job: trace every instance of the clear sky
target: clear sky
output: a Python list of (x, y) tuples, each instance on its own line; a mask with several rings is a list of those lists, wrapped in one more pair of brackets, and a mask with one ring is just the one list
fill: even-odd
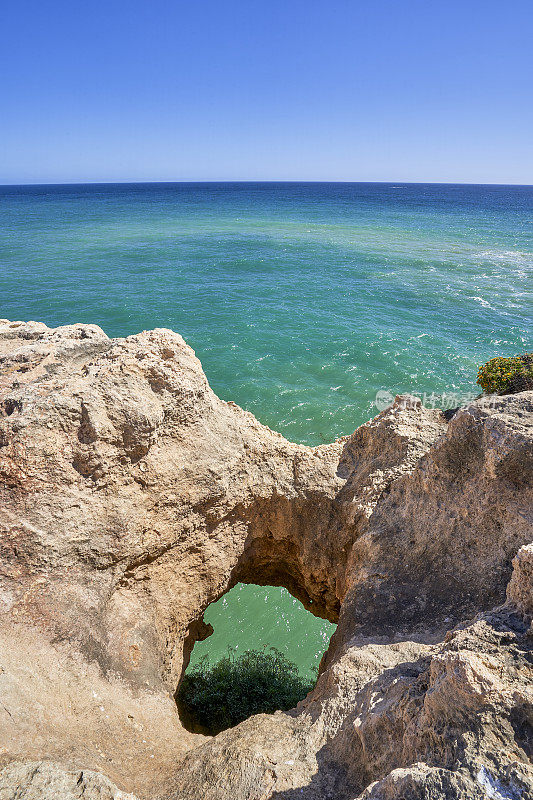
[(533, 0), (197, 0), (4, 0), (0, 36), (0, 183), (180, 180), (368, 180), (533, 183)]

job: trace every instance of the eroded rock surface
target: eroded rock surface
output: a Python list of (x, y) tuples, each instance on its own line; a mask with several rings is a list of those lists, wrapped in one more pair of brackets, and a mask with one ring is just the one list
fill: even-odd
[[(211, 391), (197, 357), (178, 334), (161, 329), (111, 341), (98, 326), (76, 325), (51, 330), (41, 323), (0, 323), (0, 800), (93, 797), (190, 800), (328, 800), (426, 800), (533, 797), (532, 586), (533, 392), (476, 402), (459, 411), (448, 424), (441, 414), (405, 397), (348, 437), (316, 449), (292, 444), (234, 404), (222, 401)], [(293, 712), (257, 716), (211, 739), (191, 734), (181, 726), (173, 696), (195, 641), (208, 633), (201, 619), (206, 607), (239, 581), (286, 586), (311, 612), (339, 623), (314, 690)]]
[(70, 771), (52, 762), (15, 762), (11, 763), (0, 772), (0, 800), (9, 800), (19, 798), (26, 800), (93, 800), (138, 800), (131, 794), (122, 792), (104, 776), (91, 771)]

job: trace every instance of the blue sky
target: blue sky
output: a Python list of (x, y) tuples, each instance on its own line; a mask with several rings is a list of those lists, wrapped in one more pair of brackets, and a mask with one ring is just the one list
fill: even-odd
[(145, 180), (368, 180), (533, 183), (533, 3), (529, 0), (351, 0), (346, 2), (302, 0), (172, 0), (89, 0), (82, 2), (5, 0), (2, 12), (0, 58), (0, 183)]

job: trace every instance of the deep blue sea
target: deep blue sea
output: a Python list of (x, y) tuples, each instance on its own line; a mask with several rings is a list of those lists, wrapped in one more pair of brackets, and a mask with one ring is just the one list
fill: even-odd
[[(475, 393), (477, 367), (490, 357), (532, 350), (533, 294), (533, 187), (360, 183), (184, 183), (0, 187), (0, 318), (41, 320), (53, 326), (79, 321), (99, 324), (112, 337), (160, 326), (178, 330), (195, 350), (216, 393), (252, 411), (262, 421), (294, 441), (317, 444), (348, 433), (378, 412), (373, 402), (378, 390), (459, 396)], [(287, 595), (272, 607), (258, 594), (257, 629), (269, 629), (258, 607), (263, 603), (274, 621), (292, 599)]]

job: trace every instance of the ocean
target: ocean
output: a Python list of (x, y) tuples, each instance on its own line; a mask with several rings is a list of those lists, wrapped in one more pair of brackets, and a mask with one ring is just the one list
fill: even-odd
[[(122, 336), (155, 327), (168, 327), (181, 333), (200, 358), (213, 389), (224, 399), (231, 399), (292, 440), (315, 445), (349, 433), (379, 411), (378, 393), (414, 392), (430, 404), (453, 406), (479, 393), (475, 383), (478, 366), (495, 355), (511, 355), (530, 350), (533, 315), (533, 187), (430, 184), (335, 183), (175, 183), (0, 187), (0, 317), (38, 320), (53, 326), (75, 322), (97, 323), (111, 336)], [(201, 648), (217, 657), (235, 642), (235, 620), (243, 633), (242, 647), (279, 642), (280, 623), (290, 632), (282, 649), (306, 672), (317, 660), (332, 629), (299, 608), (287, 592), (243, 587), (206, 612), (216, 617), (218, 645), (205, 641)], [(246, 618), (240, 615), (245, 597)]]

